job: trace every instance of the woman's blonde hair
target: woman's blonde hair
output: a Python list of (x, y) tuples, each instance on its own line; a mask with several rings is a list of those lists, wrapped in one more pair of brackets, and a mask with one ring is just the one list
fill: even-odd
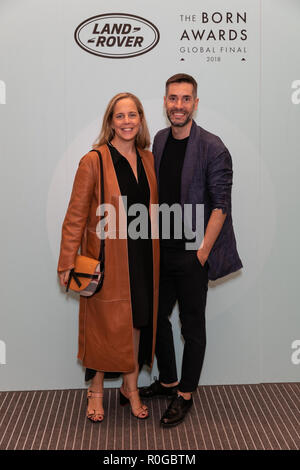
[(143, 107), (139, 99), (134, 95), (125, 91), (124, 93), (120, 93), (114, 96), (110, 101), (105, 112), (103, 119), (101, 131), (98, 137), (94, 143), (93, 148), (106, 144), (112, 140), (114, 136), (114, 131), (111, 124), (115, 106), (117, 102), (123, 99), (128, 98), (132, 99), (136, 106), (140, 117), (141, 121), (140, 129), (136, 137), (136, 144), (138, 148), (144, 149), (150, 147), (150, 136), (144, 113)]

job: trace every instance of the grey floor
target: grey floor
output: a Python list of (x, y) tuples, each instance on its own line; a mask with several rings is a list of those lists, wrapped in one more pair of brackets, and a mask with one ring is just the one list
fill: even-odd
[(280, 449), (300, 449), (300, 383), (272, 383), (274, 384), (202, 386), (194, 393), (194, 405), (183, 423), (173, 429), (164, 429), (159, 426), (159, 419), (169, 402), (165, 399), (154, 399), (147, 402), (151, 416), (145, 421), (138, 420), (131, 415), (129, 406), (120, 407), (117, 389), (105, 389), (104, 409), (106, 414), (103, 423), (94, 424), (86, 419), (86, 390), (68, 390), (0, 392), (0, 449), (60, 450), (65, 449), (81, 450), (91, 449), (114, 450), (189, 450)]

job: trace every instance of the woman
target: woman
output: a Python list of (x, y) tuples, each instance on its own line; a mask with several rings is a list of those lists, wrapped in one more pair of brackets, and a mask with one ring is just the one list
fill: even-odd
[[(158, 293), (159, 259), (159, 244), (157, 238), (136, 239), (126, 236), (132, 218), (128, 217), (125, 229), (125, 238), (121, 221), (126, 210), (121, 196), (127, 196), (127, 208), (136, 203), (143, 204), (148, 210), (151, 204), (157, 204), (157, 190), (152, 153), (146, 150), (150, 143), (149, 134), (142, 105), (136, 96), (129, 93), (120, 93), (112, 98), (104, 115), (102, 129), (94, 148), (102, 153), (105, 203), (114, 206), (117, 215), (116, 228), (105, 240), (105, 274), (102, 289), (91, 297), (80, 297), (79, 322), (79, 344), (78, 357), (86, 368), (86, 380), (92, 379), (88, 392), (88, 404), (87, 417), (94, 422), (102, 421), (104, 417), (103, 402), (103, 388), (104, 372), (123, 372), (123, 382), (120, 392), (120, 404), (130, 403), (132, 414), (139, 419), (148, 418), (148, 408), (141, 403), (137, 387), (139, 368), (145, 363), (151, 367), (154, 355)], [(100, 196), (100, 166), (97, 152), (91, 151), (80, 160), (73, 186), (71, 197), (62, 228), (62, 237), (58, 269), (61, 285), (65, 286), (81, 243), (81, 254), (98, 259), (100, 241), (96, 229), (99, 219), (97, 210)], [(149, 215), (146, 211), (149, 223)]]

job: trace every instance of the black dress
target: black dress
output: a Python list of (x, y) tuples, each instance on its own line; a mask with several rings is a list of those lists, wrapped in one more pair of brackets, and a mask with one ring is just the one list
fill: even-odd
[[(117, 177), (121, 195), (127, 197), (127, 237), (130, 283), (133, 327), (137, 328), (141, 330), (139, 354), (139, 363), (140, 367), (145, 363), (150, 364), (152, 352), (153, 296), (153, 267), (151, 230), (151, 226), (149, 214), (150, 191), (148, 182), (141, 158), (137, 150), (137, 170), (138, 180), (135, 176), (127, 159), (119, 153), (117, 149), (109, 144), (109, 148)], [(138, 211), (136, 215), (128, 216), (128, 209), (134, 204), (143, 204), (147, 212), (148, 223), (147, 226), (147, 238), (140, 238), (134, 239), (128, 235), (128, 230), (132, 222), (140, 215)], [(96, 371), (87, 368), (85, 376), (86, 381), (91, 379), (95, 375)], [(110, 378), (117, 377), (120, 373), (106, 373), (105, 377)], [(144, 235), (143, 230), (137, 225), (136, 230)]]

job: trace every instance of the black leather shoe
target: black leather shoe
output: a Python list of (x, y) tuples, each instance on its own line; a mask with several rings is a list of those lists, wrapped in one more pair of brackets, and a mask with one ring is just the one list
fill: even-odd
[(159, 381), (155, 380), (156, 381), (149, 386), (139, 388), (139, 393), (140, 397), (146, 398), (159, 397), (169, 397), (171, 398), (178, 394), (177, 393), (178, 386), (166, 387), (161, 385)]
[(189, 400), (185, 400), (182, 396), (178, 395), (174, 397), (160, 421), (162, 426), (167, 427), (175, 426), (183, 421), (188, 411), (193, 404), (193, 397)]

